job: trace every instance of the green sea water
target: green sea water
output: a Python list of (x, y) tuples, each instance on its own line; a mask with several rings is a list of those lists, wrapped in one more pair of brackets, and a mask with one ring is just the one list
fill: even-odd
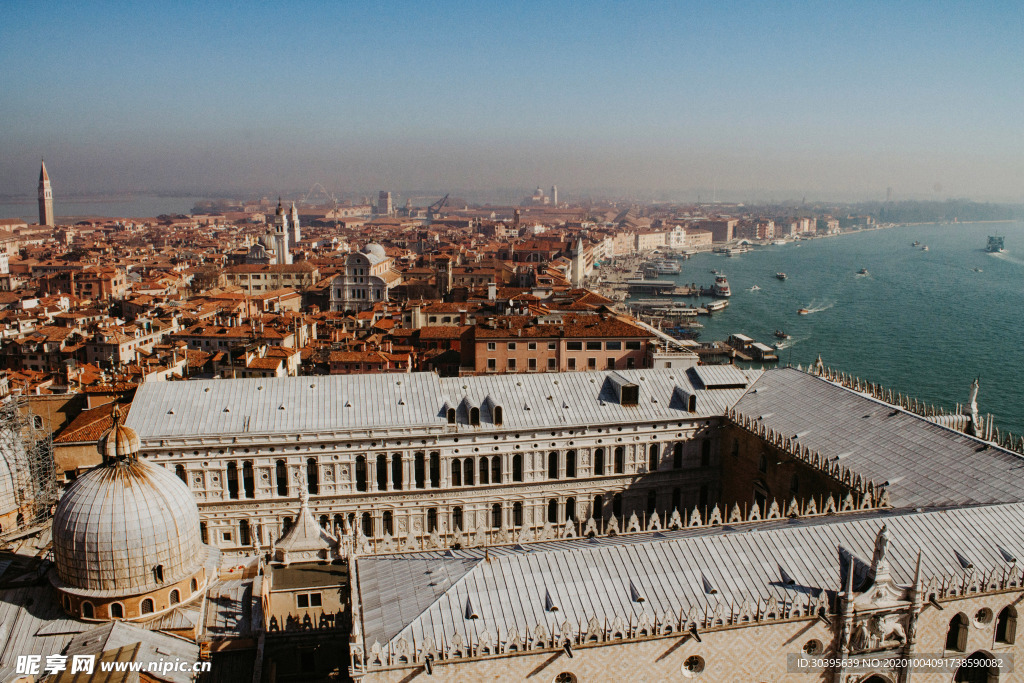
[[(980, 378), (979, 409), (992, 414), (998, 429), (1024, 435), (1024, 222), (983, 224), (922, 225), (867, 231), (762, 248), (734, 257), (703, 252), (686, 261), (676, 281), (711, 286), (714, 268), (727, 276), (733, 293), (727, 310), (702, 319), (701, 341), (723, 340), (733, 333), (743, 333), (769, 345), (780, 343), (780, 363), (807, 366), (820, 354), (826, 365), (947, 409), (966, 401), (973, 378)], [(988, 235), (1005, 235), (1007, 252), (993, 255), (984, 251)], [(777, 328), (792, 336), (782, 343), (772, 335)], [(911, 245), (916, 241), (929, 247), (928, 252)], [(786, 272), (786, 281), (777, 280), (775, 272)], [(810, 309), (809, 315), (797, 315), (800, 308)]]

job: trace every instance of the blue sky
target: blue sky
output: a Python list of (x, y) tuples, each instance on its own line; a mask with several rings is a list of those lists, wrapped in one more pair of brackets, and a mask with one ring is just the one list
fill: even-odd
[(565, 191), (605, 188), (691, 193), (702, 188), (777, 197), (883, 196), (887, 185), (903, 196), (965, 196), (1022, 200), (1024, 191), (1024, 3), (915, 2), (369, 3), (43, 3), (8, 1), (0, 31), (0, 194), (30, 193), (40, 155), (66, 191), (128, 189), (257, 190), (306, 188), (318, 181), (333, 190), (362, 192), (380, 187), (489, 189), (558, 183)]

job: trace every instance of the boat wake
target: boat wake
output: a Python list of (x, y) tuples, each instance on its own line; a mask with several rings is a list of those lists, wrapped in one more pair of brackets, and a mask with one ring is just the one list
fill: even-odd
[(803, 341), (804, 341), (810, 337), (803, 337), (799, 338), (793, 337), (788, 338), (790, 339), (780, 340), (774, 345), (774, 349), (780, 350), (784, 350), (790, 348)]
[(1024, 260), (1011, 256), (1004, 252), (988, 252), (989, 256), (999, 259), (1006, 262), (1021, 266), (1024, 266)]
[(819, 303), (812, 301), (806, 308), (807, 314), (811, 314), (821, 312), (829, 309), (834, 306), (834, 302)]

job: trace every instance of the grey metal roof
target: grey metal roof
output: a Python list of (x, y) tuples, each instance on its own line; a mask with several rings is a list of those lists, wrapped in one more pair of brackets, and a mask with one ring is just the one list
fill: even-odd
[[(139, 661), (147, 665), (151, 662), (166, 661), (196, 662), (199, 658), (199, 646), (179, 638), (148, 630), (120, 621), (116, 621), (92, 628), (74, 637), (69, 645), (66, 653), (69, 657), (76, 654), (96, 655), (139, 644), (128, 658), (119, 658), (119, 661)], [(193, 679), (190, 671), (160, 672), (160, 678), (175, 683), (190, 683)], [(57, 683), (85, 679), (81, 675), (74, 676), (68, 670), (56, 677)]]
[[(471, 407), (481, 407), (481, 427), (470, 427), (459, 408), (459, 430), (494, 429), (489, 408), (482, 408), (486, 397), (503, 408), (503, 429), (574, 425), (620, 423), (721, 415), (739, 399), (744, 389), (707, 390), (697, 386), (683, 369), (650, 369), (440, 378), (432, 373), (353, 375), (145, 383), (138, 389), (127, 423), (144, 442), (162, 438), (250, 434), (275, 434), (397, 427), (447, 427), (445, 406), (457, 407), (466, 400)], [(641, 387), (638, 406), (620, 406), (609, 382), (609, 374), (619, 374)], [(673, 396), (677, 387), (698, 394), (697, 413), (691, 413)], [(747, 383), (754, 380), (761, 371), (738, 371)]]
[[(592, 617), (605, 624), (617, 617), (634, 620), (696, 609), (699, 615), (713, 612), (718, 604), (737, 606), (746, 601), (805, 601), (840, 589), (839, 545), (867, 565), (871, 561), (876, 535), (884, 522), (891, 538), (888, 557), (897, 583), (912, 584), (918, 549), (922, 554), (922, 575), (926, 578), (965, 575), (957, 553), (969, 558), (980, 571), (1010, 569), (1000, 546), (1019, 558), (1024, 550), (1024, 503), (936, 511), (893, 510), (665, 532), (594, 539), (581, 539), (488, 548), (486, 560), (482, 549), (365, 557), (357, 559), (365, 646), (404, 639), (421, 644), (428, 635), (440, 646), (458, 632), (467, 640), (486, 630), (500, 638), (514, 626), (521, 635), (543, 624), (549, 631), (567, 621), (575, 631)], [(467, 604), (479, 618), (467, 619)]]
[(1024, 500), (1024, 460), (1021, 456), (826, 380), (794, 369), (780, 369), (764, 373), (734, 408), (745, 416), (761, 420), (764, 425), (824, 456), (837, 457), (843, 466), (877, 483), (887, 481), (892, 506), (934, 506), (986, 504)]
[(0, 663), (0, 680), (11, 680), (14, 676), (18, 655), (47, 655), (61, 653), (78, 631), (58, 627), (59, 633), (53, 633), (51, 628), (55, 622), (61, 622), (66, 628), (68, 621), (64, 612), (56, 602), (53, 589), (47, 585), (0, 590)]

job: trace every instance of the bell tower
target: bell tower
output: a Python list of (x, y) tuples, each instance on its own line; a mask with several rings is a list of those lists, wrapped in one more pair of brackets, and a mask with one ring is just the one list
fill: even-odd
[(39, 178), (38, 193), (39, 221), (40, 225), (51, 226), (55, 225), (53, 205), (52, 190), (44, 160), (41, 165), (41, 169)]

